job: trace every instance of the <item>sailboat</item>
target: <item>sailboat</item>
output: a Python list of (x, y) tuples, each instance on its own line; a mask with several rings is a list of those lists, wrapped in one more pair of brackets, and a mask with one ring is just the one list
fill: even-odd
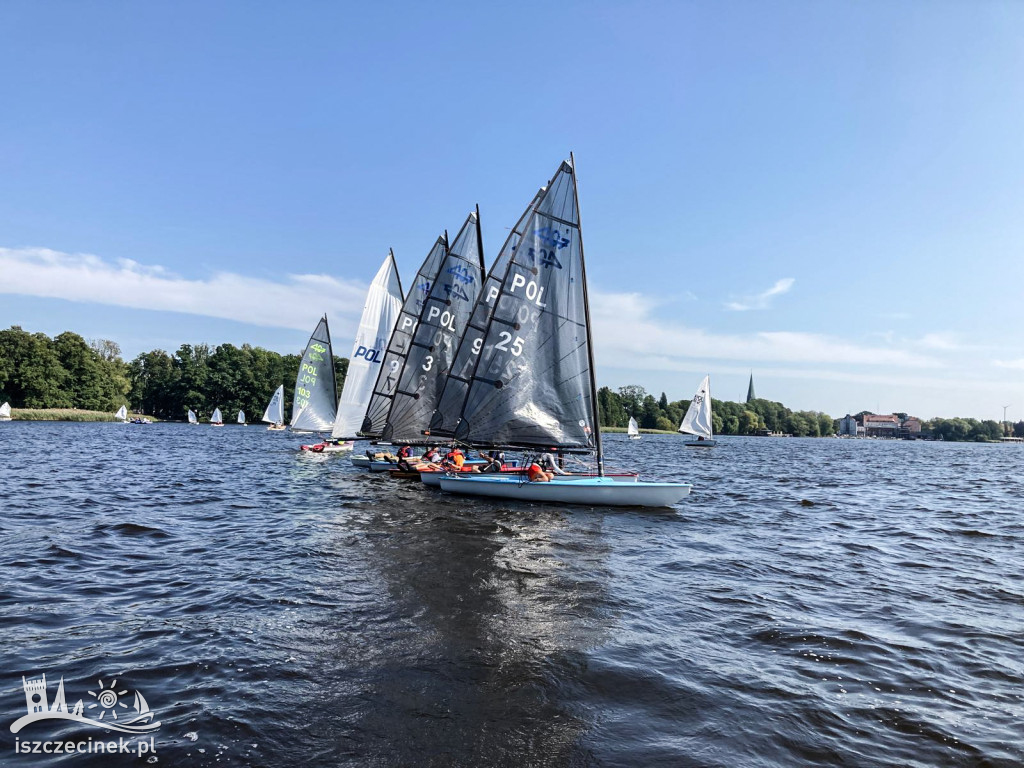
[(190, 409), (188, 409), (187, 414), (187, 420), (190, 425), (198, 425), (198, 419), (196, 413)]
[(11, 407), (8, 402), (4, 402), (0, 407), (0, 421), (8, 421), (12, 419), (11, 414)]
[(592, 344), (574, 162), (571, 156), (562, 164), (531, 212), (522, 238), (509, 260), (500, 284), (466, 391), (454, 437), (460, 443), (525, 449), (532, 452), (596, 453), (598, 476), (564, 480), (557, 476), (548, 482), (525, 482), (519, 477), (467, 474), (442, 477), (441, 489), (458, 494), (536, 501), (626, 506), (672, 506), (691, 491), (690, 483), (625, 482), (606, 476), (598, 416)]
[(370, 286), (349, 360), (349, 364), (330, 439), (302, 449), (317, 452), (338, 453), (351, 451), (354, 446), (353, 439), (357, 437), (372, 394), (386, 346), (397, 321), (404, 299), (400, 280), (393, 254), (390, 250)]
[(285, 429), (283, 412), (284, 394), (284, 386), (280, 385), (274, 393), (262, 417), (262, 421), (271, 424), (267, 429), (271, 431), (280, 431)]
[(635, 418), (631, 416), (629, 422), (627, 430), (628, 438), (631, 439), (641, 439), (638, 424)]
[(712, 401), (711, 403), (709, 376), (706, 376), (702, 381), (687, 410), (678, 431), (683, 433), (697, 435), (697, 440), (688, 441), (683, 444), (690, 447), (712, 447), (716, 444), (712, 432)]
[(329, 432), (336, 417), (337, 395), (333, 353), (327, 319), (325, 314), (318, 323), (306, 346), (296, 378), (290, 429), (301, 432)]
[(224, 425), (222, 416), (221, 412), (219, 408), (215, 408), (211, 416), (210, 423), (212, 426), (219, 427), (223, 427)]
[(237, 423), (242, 426), (246, 426), (246, 417), (244, 411), (240, 410), (237, 415)]
[(128, 413), (126, 405), (122, 405), (115, 414), (115, 418), (119, 420), (122, 423), (128, 423)]

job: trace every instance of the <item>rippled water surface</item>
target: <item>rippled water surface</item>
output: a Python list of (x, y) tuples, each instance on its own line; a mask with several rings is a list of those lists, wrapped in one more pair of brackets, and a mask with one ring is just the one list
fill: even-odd
[[(145, 764), (145, 758), (15, 756), (9, 724), (26, 712), (21, 678), (47, 672), (51, 697), (61, 675), (71, 704), (113, 674), (145, 695), (162, 725), (156, 733), (158, 765), (583, 766), (1019, 766), (1024, 757), (1024, 446), (824, 440), (726, 438), (712, 450), (684, 449), (676, 437), (606, 438), (610, 464), (626, 468), (654, 465), (647, 477), (691, 480), (695, 492), (672, 510), (578, 508), (468, 500), (354, 469), (345, 458), (297, 454), (298, 437), (257, 428), (14, 423), (0, 424), (0, 765)], [(49, 721), (28, 725), (21, 738), (85, 737), (79, 726)]]

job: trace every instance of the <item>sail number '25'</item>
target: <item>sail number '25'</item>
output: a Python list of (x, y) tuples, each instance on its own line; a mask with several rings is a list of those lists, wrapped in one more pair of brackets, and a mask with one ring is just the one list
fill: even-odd
[[(511, 333), (504, 331), (499, 333), (500, 339), (495, 345), (495, 349), (505, 351), (510, 351), (516, 358), (522, 354), (524, 341), (521, 337), (516, 336), (514, 341)], [(508, 345), (511, 341), (511, 347)]]

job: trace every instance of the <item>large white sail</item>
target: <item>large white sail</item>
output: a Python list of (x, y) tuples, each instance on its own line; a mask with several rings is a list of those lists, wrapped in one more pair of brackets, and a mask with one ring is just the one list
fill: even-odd
[(333, 355), (327, 319), (325, 315), (319, 322), (308, 342), (297, 373), (291, 422), (292, 429), (301, 431), (326, 432), (331, 430), (336, 415), (337, 397)]
[(712, 438), (712, 408), (710, 392), (709, 376), (706, 376), (701, 383), (683, 419), (678, 431), (708, 438)]
[(197, 416), (194, 411), (188, 408), (187, 416), (189, 424), (197, 424), (198, 420)]
[(211, 416), (210, 420), (211, 424), (218, 424), (223, 422), (222, 414), (219, 408), (215, 408)]
[(390, 251), (371, 284), (357, 332), (332, 432), (332, 439), (350, 439), (356, 437), (363, 422), (386, 349), (401, 310), (404, 299), (394, 254)]
[(0, 407), (0, 420), (11, 420), (11, 408), (9, 402), (4, 402)]
[(630, 417), (628, 426), (627, 431), (629, 437), (634, 438), (639, 437), (640, 435), (638, 424), (634, 417)]
[(237, 423), (244, 425), (246, 422), (246, 417), (244, 411), (240, 410), (237, 415)]
[(280, 385), (275, 391), (262, 417), (262, 421), (273, 424), (284, 422), (284, 412), (283, 408), (284, 398), (284, 386)]
[(127, 409), (125, 405), (122, 405), (118, 410), (114, 416), (121, 421), (127, 421)]

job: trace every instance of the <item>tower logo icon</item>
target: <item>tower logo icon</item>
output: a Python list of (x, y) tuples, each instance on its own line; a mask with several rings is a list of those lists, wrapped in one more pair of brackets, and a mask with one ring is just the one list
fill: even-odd
[(48, 699), (46, 676), (44, 672), (40, 677), (21, 678), (26, 699), (26, 714), (13, 723), (9, 729), (16, 734), (27, 725), (42, 720), (68, 720), (102, 729), (131, 734), (144, 734), (153, 732), (162, 725), (159, 721), (153, 722), (155, 715), (140, 691), (135, 690), (133, 699), (128, 696), (129, 692), (124, 686), (118, 686), (118, 679), (112, 678), (107, 686), (102, 679), (98, 680), (97, 690), (87, 692), (91, 700), (79, 699), (70, 712), (65, 699), (64, 681), (61, 677), (52, 706)]

